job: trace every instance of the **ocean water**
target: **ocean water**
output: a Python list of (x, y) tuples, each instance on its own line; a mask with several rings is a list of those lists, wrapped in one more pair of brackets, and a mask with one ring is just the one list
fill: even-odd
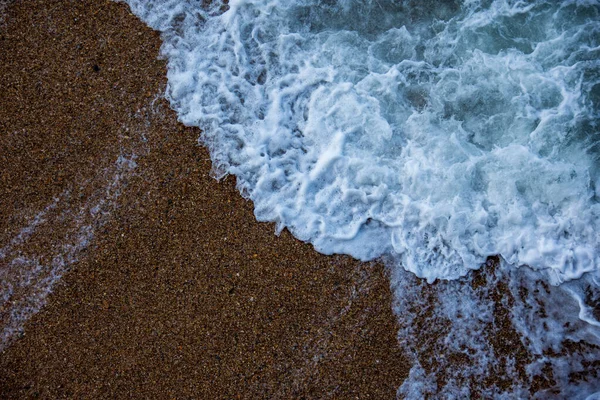
[(168, 61), (168, 98), (184, 124), (202, 127), (201, 142), (210, 148), (216, 178), (235, 174), (241, 194), (254, 202), (257, 220), (274, 222), (324, 254), (345, 253), (362, 260), (385, 259), (391, 271), (400, 341), (410, 352), (413, 364), (409, 378), (398, 390), (399, 397), (485, 398), (600, 398), (600, 2), (592, 0), (536, 1), (496, 0), (238, 0), (209, 2), (194, 0), (126, 0), (133, 12), (151, 27), (162, 32), (162, 54)]

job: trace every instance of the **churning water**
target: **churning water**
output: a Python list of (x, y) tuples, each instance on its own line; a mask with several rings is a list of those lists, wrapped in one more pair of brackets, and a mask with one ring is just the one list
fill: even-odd
[[(592, 0), (536, 1), (496, 0), (239, 0), (206, 2), (195, 0), (127, 0), (133, 11), (152, 27), (163, 33), (163, 54), (168, 60), (168, 97), (182, 122), (202, 128), (202, 142), (210, 148), (216, 176), (235, 174), (241, 193), (254, 202), (257, 219), (276, 223), (324, 253), (346, 253), (363, 260), (386, 257), (392, 272), (401, 340), (413, 355), (414, 366), (398, 394), (415, 399), (429, 393), (440, 397), (491, 396), (588, 397), (600, 389), (600, 184), (600, 2)], [(522, 356), (499, 350), (496, 338), (517, 333)], [(483, 283), (475, 283), (472, 271), (494, 254), (502, 258), (477, 272)], [(423, 337), (432, 334), (427, 350), (415, 335), (417, 328)], [(494, 295), (501, 285), (503, 296)]]

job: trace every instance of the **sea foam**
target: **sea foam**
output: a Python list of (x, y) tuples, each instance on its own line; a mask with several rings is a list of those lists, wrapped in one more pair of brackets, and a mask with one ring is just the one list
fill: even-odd
[[(533, 384), (537, 364), (566, 340), (600, 345), (596, 295), (600, 274), (600, 161), (600, 2), (591, 0), (541, 1), (492, 0), (404, 1), (382, 0), (248, 0), (214, 1), (210, 6), (195, 0), (127, 0), (133, 11), (163, 35), (162, 54), (168, 59), (168, 98), (184, 124), (202, 127), (201, 142), (210, 148), (216, 178), (233, 173), (242, 194), (254, 202), (257, 220), (275, 222), (279, 231), (285, 228), (323, 253), (346, 253), (365, 261), (384, 256), (391, 266), (399, 319), (411, 331), (411, 308), (401, 306), (406, 298), (419, 298), (418, 285), (404, 270), (431, 282), (442, 279), (450, 289), (439, 289), (431, 325), (441, 318), (453, 323), (443, 344), (466, 343), (480, 331), (501, 332), (485, 320), (494, 304), (468, 289), (469, 271), (479, 268), (488, 256), (501, 255), (501, 276), (510, 281), (512, 326), (532, 358), (522, 385), (511, 391), (488, 393), (494, 396), (523, 395)], [(480, 369), (459, 371), (453, 363), (441, 363), (457, 387), (444, 393), (461, 398), (460, 374), (468, 372), (472, 378), (493, 375), (489, 340), (473, 351), (461, 348)], [(416, 386), (434, 394), (435, 368), (419, 369), (416, 365), (400, 393), (417, 399)], [(550, 324), (537, 306), (567, 299), (572, 310)], [(575, 316), (581, 326), (576, 335), (560, 329), (557, 321)], [(474, 317), (453, 319), (462, 300), (464, 310), (479, 310)], [(573, 395), (564, 373), (556, 384), (563, 395)], [(600, 389), (596, 375), (588, 386), (580, 386), (579, 396)], [(490, 271), (485, 290), (492, 290), (502, 279)], [(568, 362), (587, 366), (591, 360), (571, 354)], [(543, 295), (537, 286), (549, 283), (561, 287)], [(506, 376), (514, 378), (514, 360), (507, 363)], [(512, 286), (533, 290), (535, 301)], [(581, 372), (576, 365), (563, 370)], [(555, 357), (555, 366), (567, 364)]]
[(442, 6), (420, 2), (374, 1), (231, 1), (228, 6), (217, 4), (205, 9), (192, 1), (129, 1), (132, 9), (153, 27), (164, 32), (163, 54), (169, 59), (169, 99), (184, 123), (203, 128), (203, 142), (209, 146), (217, 175), (234, 174), (243, 193), (254, 202), (257, 219), (276, 222), (279, 230), (287, 228), (299, 239), (311, 242), (322, 253), (346, 253), (365, 261), (392, 253), (405, 268), (429, 280), (459, 278), (491, 255), (499, 254), (510, 263), (549, 270), (553, 284), (576, 278), (587, 272), (599, 270), (598, 121), (600, 106), (600, 19), (598, 3), (587, 1), (548, 2), (490, 1), (444, 2)]

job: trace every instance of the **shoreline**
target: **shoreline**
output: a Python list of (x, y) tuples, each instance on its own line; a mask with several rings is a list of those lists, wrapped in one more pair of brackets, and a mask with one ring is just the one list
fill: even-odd
[(382, 265), (358, 262), (348, 257), (319, 255), (310, 245), (295, 240), (286, 230), (277, 238), (273, 225), (255, 221), (252, 205), (238, 194), (232, 176), (219, 182), (211, 178), (208, 152), (197, 144), (199, 131), (177, 123), (175, 114), (161, 96), (166, 83), (165, 61), (157, 60), (160, 38), (119, 3), (86, 1), (70, 4), (54, 1), (9, 5), (0, 43), (1, 86), (7, 94), (0, 102), (2, 193), (0, 247), (12, 242), (36, 214), (54, 204), (28, 237), (14, 245), (6, 259), (18, 254), (45, 268), (62, 256), (62, 278), (55, 283), (45, 305), (25, 323), (23, 330), (0, 355), (0, 398), (122, 398), (126, 397), (179, 398), (324, 398), (391, 398), (408, 374), (409, 365), (396, 338), (398, 327), (393, 311), (389, 280)]

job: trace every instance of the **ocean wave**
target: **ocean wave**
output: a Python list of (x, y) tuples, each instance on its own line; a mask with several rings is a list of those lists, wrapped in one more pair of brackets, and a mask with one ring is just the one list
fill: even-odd
[[(372, 0), (241, 0), (205, 2), (190, 0), (127, 0), (133, 11), (152, 27), (163, 33), (162, 55), (168, 59), (168, 98), (184, 124), (202, 127), (201, 142), (210, 149), (215, 177), (234, 174), (241, 193), (254, 202), (257, 220), (276, 222), (278, 232), (285, 228), (300, 240), (311, 242), (322, 254), (346, 253), (364, 261), (385, 257), (393, 273), (398, 301), (416, 294), (420, 285), (403, 270), (440, 285), (460, 285), (491, 256), (501, 256), (503, 276), (521, 289), (543, 284), (560, 285), (560, 294), (534, 297), (549, 306), (546, 299), (570, 299), (568, 316), (584, 322), (575, 337), (558, 328), (558, 314), (552, 327), (529, 304), (536, 303), (510, 289), (517, 304), (510, 323), (532, 358), (527, 386), (533, 385), (534, 364), (571, 337), (598, 346), (597, 302), (586, 298), (586, 290), (597, 290), (600, 273), (600, 128), (600, 2), (589, 0), (548, 1), (484, 0), (414, 1)], [(409, 382), (422, 382), (433, 379), (432, 370), (414, 369)], [(493, 304), (473, 293), (464, 293), (482, 313)], [(454, 305), (463, 300), (461, 290), (439, 289), (438, 300), (446, 293)], [(474, 332), (481, 321), (475, 318), (462, 319), (472, 325), (465, 331), (457, 322), (449, 332)], [(491, 353), (478, 349), (471, 357), (480, 368)], [(570, 395), (568, 379), (562, 374), (557, 385)], [(600, 390), (596, 375), (583, 392)], [(402, 386), (403, 395), (419, 397)], [(411, 313), (398, 311), (401, 322)], [(565, 365), (564, 359), (554, 358), (554, 365)], [(436, 313), (451, 309), (442, 304)], [(499, 281), (491, 278), (490, 288)]]

